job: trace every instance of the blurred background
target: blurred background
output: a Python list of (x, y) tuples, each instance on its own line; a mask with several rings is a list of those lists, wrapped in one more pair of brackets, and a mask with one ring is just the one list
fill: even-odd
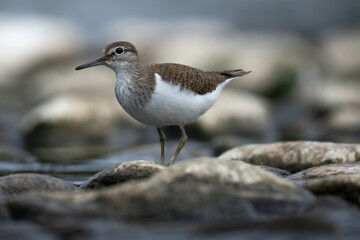
[[(127, 115), (117, 103), (114, 93), (115, 74), (104, 66), (74, 72), (76, 65), (99, 57), (107, 43), (119, 40), (131, 41), (137, 48), (142, 62), (169, 62), (180, 63), (208, 70), (220, 70), (238, 68), (253, 71), (250, 75), (233, 81), (223, 92), (215, 106), (195, 123), (186, 127), (190, 140), (181, 153), (179, 159), (205, 155), (217, 155), (230, 148), (243, 144), (295, 140), (307, 140), (345, 142), (360, 142), (360, 0), (339, 1), (315, 0), (290, 1), (282, 0), (245, 0), (211, 1), (199, 0), (167, 1), (162, 0), (100, 1), (81, 1), (1, 0), (0, 8), (0, 175), (18, 172), (42, 172), (64, 177), (74, 182), (115, 163), (138, 159), (160, 161), (160, 146), (156, 129), (138, 123)], [(166, 132), (168, 137), (167, 154), (169, 159), (176, 147), (180, 133), (178, 129), (170, 127)]]

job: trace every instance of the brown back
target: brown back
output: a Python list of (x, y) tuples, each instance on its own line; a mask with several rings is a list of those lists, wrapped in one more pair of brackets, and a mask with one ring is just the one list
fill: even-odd
[(249, 73), (242, 70), (214, 71), (204, 71), (191, 67), (179, 64), (166, 63), (164, 64), (155, 64), (147, 65), (152, 72), (160, 75), (164, 81), (166, 81), (176, 85), (180, 85), (182, 89), (186, 88), (198, 94), (203, 95), (210, 92), (214, 91), (218, 85), (222, 83), (226, 80), (231, 78), (240, 77)]

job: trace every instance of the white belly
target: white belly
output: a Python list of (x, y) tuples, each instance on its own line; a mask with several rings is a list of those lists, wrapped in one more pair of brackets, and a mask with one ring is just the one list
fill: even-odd
[(131, 101), (120, 101), (118, 96), (118, 100), (125, 110), (135, 119), (145, 124), (161, 127), (162, 126), (176, 125), (183, 126), (196, 120), (199, 116), (203, 114), (214, 104), (223, 88), (231, 79), (230, 79), (219, 85), (217, 89), (210, 93), (202, 95), (197, 94), (191, 91), (180, 90), (180, 86), (171, 84), (165, 81), (156, 73), (156, 86), (150, 101), (143, 107), (138, 107), (125, 103)]

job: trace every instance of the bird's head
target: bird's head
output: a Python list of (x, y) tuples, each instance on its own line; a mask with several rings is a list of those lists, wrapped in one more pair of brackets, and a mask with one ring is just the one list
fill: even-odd
[(82, 69), (100, 65), (104, 65), (109, 67), (115, 71), (122, 69), (125, 66), (134, 62), (138, 62), (138, 53), (135, 47), (131, 43), (123, 41), (118, 41), (120, 42), (115, 42), (107, 45), (103, 51), (103, 55), (99, 58), (76, 67), (75, 70), (80, 70)]

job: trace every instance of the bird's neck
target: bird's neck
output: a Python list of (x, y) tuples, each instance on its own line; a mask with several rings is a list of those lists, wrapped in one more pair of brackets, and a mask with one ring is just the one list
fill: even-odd
[(128, 84), (135, 81), (141, 77), (144, 68), (142, 64), (137, 61), (133, 61), (135, 62), (121, 62), (115, 66), (111, 67), (116, 73), (117, 85)]
[(147, 70), (146, 66), (141, 64), (138, 62), (128, 62), (118, 66), (115, 71), (116, 73), (116, 77), (115, 90), (118, 100), (125, 110), (130, 106), (134, 106), (138, 107), (143, 106), (150, 101), (152, 92), (153, 92), (155, 86), (154, 77), (150, 78), (150, 80), (146, 77), (150, 74)]

